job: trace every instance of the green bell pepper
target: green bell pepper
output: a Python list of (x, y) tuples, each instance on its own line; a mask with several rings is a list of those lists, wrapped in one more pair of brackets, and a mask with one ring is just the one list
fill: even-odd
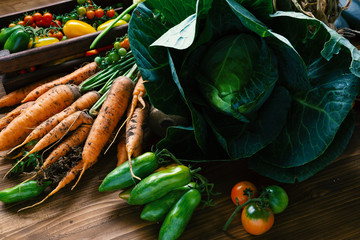
[(0, 34), (0, 47), (2, 50), (6, 41), (15, 30), (22, 29), (22, 26), (20, 25), (15, 25), (17, 26), (5, 28), (1, 29)]
[(8, 49), (10, 52), (11, 53), (19, 52), (27, 49), (30, 39), (30, 34), (23, 29), (17, 29), (9, 36), (5, 43), (4, 48), (4, 49)]

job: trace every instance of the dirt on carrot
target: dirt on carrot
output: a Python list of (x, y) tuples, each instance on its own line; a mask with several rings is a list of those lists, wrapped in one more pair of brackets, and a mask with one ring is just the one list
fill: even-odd
[(73, 103), (62, 111), (49, 118), (34, 129), (26, 138), (22, 143), (11, 150), (12, 151), (26, 144), (31, 141), (40, 139), (47, 134), (54, 128), (62, 121), (70, 115), (77, 111), (89, 109), (100, 97), (99, 93), (95, 91), (91, 91), (83, 95), (79, 98)]
[(34, 101), (31, 101), (20, 105), (8, 113), (2, 118), (0, 120), (0, 131), (6, 127), (11, 121), (21, 114), (21, 112), (28, 108), (29, 107), (34, 104)]
[(95, 164), (100, 154), (108, 140), (110, 136), (116, 127), (127, 108), (135, 85), (133, 81), (129, 78), (122, 76), (115, 79), (111, 86), (110, 90), (100, 110), (98, 115), (95, 120), (85, 144), (82, 156), (84, 164), (77, 183), (80, 180), (82, 175), (86, 169)]
[(60, 85), (53, 88), (41, 97), (35, 101), (35, 103), (24, 111), (18, 116), (7, 126), (0, 133), (0, 151), (7, 150), (14, 147), (23, 142), (29, 133), (37, 126), (50, 117), (61, 111), (73, 103), (76, 99), (80, 97), (80, 93), (78, 87), (74, 85)]
[(54, 87), (55, 86), (66, 84), (71, 84), (78, 85), (89, 77), (96, 73), (97, 69), (98, 71), (98, 67), (95, 62), (91, 62), (69, 74), (62, 77), (53, 81), (41, 85), (34, 89), (29, 93), (27, 95), (22, 101), (22, 102), (33, 101), (35, 100), (50, 89)]
[[(131, 162), (131, 158), (133, 157), (135, 152), (137, 152), (141, 151), (142, 144), (144, 135), (144, 130), (149, 111), (150, 108), (148, 103), (145, 104), (145, 108), (144, 106), (143, 108), (139, 102), (138, 104), (129, 120), (126, 124), (126, 149), (131, 172), (132, 172)], [(133, 175), (134, 177), (139, 178), (137, 177)]]

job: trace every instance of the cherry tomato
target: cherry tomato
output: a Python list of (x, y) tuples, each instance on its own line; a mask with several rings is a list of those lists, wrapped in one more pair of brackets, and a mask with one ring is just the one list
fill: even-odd
[(113, 61), (111, 62), (115, 62), (119, 60), (120, 58), (120, 56), (116, 53), (118, 52), (112, 51), (108, 54), (108, 57)]
[(129, 14), (125, 14), (123, 18), (122, 16), (122, 20), (127, 21), (125, 22), (129, 22), (131, 18), (131, 15)]
[(60, 31), (58, 31), (54, 33), (54, 37), (58, 39), (60, 42), (63, 38), (63, 33)]
[(58, 20), (54, 20), (50, 25), (57, 28), (62, 26), (61, 22)]
[(115, 15), (115, 10), (114, 9), (111, 9), (107, 10), (106, 14), (109, 18), (113, 18)]
[(19, 71), (19, 73), (20, 75), (25, 74), (27, 73), (26, 69), (23, 69)]
[(87, 0), (77, 0), (77, 2), (79, 5), (83, 5), (86, 1)]
[(248, 201), (249, 199), (250, 198), (246, 195), (244, 195), (244, 190), (248, 189), (252, 191), (252, 197), (256, 197), (258, 195), (258, 191), (255, 185), (252, 183), (248, 181), (241, 181), (234, 185), (231, 192), (231, 198), (234, 204), (237, 205), (236, 198), (238, 199), (239, 205), (241, 205)]
[(50, 27), (51, 22), (47, 22), (43, 20), (39, 21), (43, 23), (40, 23), (43, 25), (41, 26), (47, 28)]
[(269, 201), (270, 207), (275, 215), (276, 214), (283, 212), (286, 208), (288, 204), (288, 196), (286, 192), (282, 187), (276, 185), (272, 185), (267, 187), (266, 187), (265, 191), (267, 191), (269, 195)]
[(44, 24), (43, 20), (39, 20), (41, 21), (36, 21), (35, 24), (39, 27), (43, 27), (44, 25)]
[(271, 210), (270, 208), (263, 208), (259, 206), (257, 202), (252, 202), (244, 207), (241, 216), (242, 225), (247, 232), (254, 235), (260, 235), (270, 230), (273, 225), (274, 221), (274, 214)]
[(81, 6), (77, 8), (77, 11), (78, 15), (83, 16), (86, 14), (86, 8), (83, 6)]
[(127, 51), (130, 47), (129, 38), (125, 38), (121, 43), (121, 47), (125, 48)]
[(53, 15), (51, 13), (47, 12), (48, 13), (44, 13), (43, 17), (43, 21), (46, 23), (50, 23), (49, 24), (53, 21)]
[(17, 25), (15, 23), (11, 23), (7, 26), (9, 27), (13, 27)]
[(69, 16), (64, 16), (62, 19), (62, 24), (64, 25), (68, 20), (69, 22), (70, 18)]
[(87, 18), (91, 20), (92, 19), (95, 17), (95, 11), (91, 10), (87, 11), (86, 14)]
[(98, 18), (100, 18), (104, 16), (104, 12), (103, 9), (99, 8), (95, 10), (95, 16)]
[(18, 21), (17, 25), (18, 24), (19, 25), (23, 25), (24, 27), (25, 23), (24, 21)]
[(31, 66), (29, 70), (31, 71), (29, 72), (33, 72), (37, 69), (36, 68), (35, 66)]
[(121, 57), (126, 55), (127, 54), (127, 50), (125, 48), (122, 48), (118, 49), (118, 53), (120, 57), (121, 55)]
[(71, 21), (72, 20), (78, 20), (79, 19), (79, 15), (76, 13), (71, 13), (69, 17)]
[(31, 26), (34, 22), (33, 16), (29, 15), (26, 15), (24, 18), (24, 22), (27, 26)]
[(42, 14), (38, 12), (37, 12), (33, 14), (33, 18), (35, 22), (42, 20)]
[(114, 43), (114, 48), (116, 49), (120, 49), (121, 47), (121, 43), (117, 41)]
[(98, 64), (96, 65), (100, 65), (102, 61), (102, 57), (98, 56), (96, 57), (95, 57), (94, 61)]

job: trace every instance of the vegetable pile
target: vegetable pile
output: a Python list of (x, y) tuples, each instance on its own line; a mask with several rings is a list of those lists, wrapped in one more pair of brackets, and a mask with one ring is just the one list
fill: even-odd
[(248, 181), (240, 181), (232, 188), (231, 195), (231, 199), (237, 207), (224, 226), (222, 230), (226, 231), (231, 222), (236, 215), (238, 211), (242, 210), (241, 217), (241, 221), (244, 228), (247, 232), (253, 235), (260, 235), (270, 230), (274, 223), (274, 214), (278, 214), (283, 212), (287, 208), (289, 199), (285, 190), (281, 187), (277, 185), (272, 185), (268, 186), (259, 194), (256, 186), (252, 183)]
[[(114, 48), (105, 54), (105, 59), (110, 59), (103, 64), (102, 61), (87, 63), (70, 73), (62, 77), (54, 79), (46, 79), (8, 94), (0, 99), (0, 107), (16, 107), (1, 119), (0, 144), (0, 151), (7, 151), (5, 158), (13, 160), (14, 164), (5, 176), (13, 177), (25, 172), (36, 172), (33, 176), (17, 186), (0, 192), (0, 200), (6, 203), (30, 199), (39, 195), (45, 190), (44, 184), (51, 187), (52, 191), (41, 201), (29, 207), (39, 204), (58, 191), (74, 179), (79, 174), (75, 187), (86, 170), (97, 162), (99, 158), (114, 144), (118, 153), (118, 165), (119, 165), (143, 153), (143, 131), (150, 110), (150, 106), (146, 97), (142, 77), (138, 72), (126, 35), (113, 43), (117, 45), (125, 41), (125, 54), (119, 55), (115, 58), (109, 58), (109, 54), (118, 54), (118, 49)], [(22, 196), (21, 192), (29, 188), (29, 194)], [(18, 198), (11, 197), (13, 192)], [(132, 173), (131, 177), (137, 177)]]
[[(346, 39), (328, 27), (321, 21), (298, 12), (286, 11), (274, 11), (272, 0), (180, 1), (149, 0), (136, 7), (129, 24), (129, 37), (135, 59), (142, 76), (147, 80), (145, 87), (152, 105), (168, 114), (180, 115), (191, 119), (192, 124), (188, 126), (176, 126), (168, 129), (166, 137), (157, 143), (158, 149), (167, 149), (178, 158), (194, 161), (247, 160), (250, 168), (261, 174), (281, 182), (293, 182), (307, 179), (328, 165), (342, 153), (350, 139), (354, 125), (351, 110), (352, 105), (359, 92), (360, 60), (359, 51)], [(277, 1), (279, 10), (281, 4)]]
[[(108, 6), (103, 8), (91, 1), (78, 1), (78, 5), (70, 12), (63, 14), (57, 14), (47, 11), (35, 11), (31, 13), (25, 13), (23, 17), (12, 22), (6, 27), (2, 28), (0, 35), (0, 49), (8, 49), (12, 53), (23, 51), (30, 48), (43, 46), (55, 43), (64, 40), (103, 30), (114, 21), (114, 20), (119, 14), (115, 11), (114, 7)], [(117, 26), (127, 24), (130, 19), (130, 14), (124, 14), (122, 18), (113, 26)]]
[[(179, 238), (193, 215), (194, 211), (201, 201), (203, 192), (209, 196), (211, 193), (211, 184), (207, 183), (206, 179), (197, 173), (197, 170), (192, 170), (188, 167), (178, 162), (171, 164), (163, 158), (171, 156), (164, 151), (156, 153), (148, 152), (120, 165), (107, 175), (99, 187), (99, 192), (123, 190), (118, 196), (132, 205), (142, 205), (144, 206), (140, 216), (143, 220), (162, 223), (159, 233), (159, 239), (170, 240)], [(131, 161), (134, 173), (143, 179), (134, 181), (130, 173), (131, 167)]]

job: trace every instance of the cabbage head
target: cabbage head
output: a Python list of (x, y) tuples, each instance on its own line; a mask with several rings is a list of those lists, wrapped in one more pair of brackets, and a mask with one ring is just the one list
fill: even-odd
[(273, 12), (273, 0), (165, 0), (148, 0), (136, 7), (129, 25), (129, 34), (130, 42), (137, 64), (144, 79), (148, 81), (145, 86), (151, 103), (157, 108), (166, 113), (180, 115), (191, 119), (191, 125), (170, 127), (165, 138), (157, 143), (157, 148), (161, 149), (165, 148), (181, 159), (191, 161), (233, 161), (246, 159), (250, 168), (261, 174), (282, 182), (303, 181), (322, 169), (339, 156), (347, 146), (354, 128), (351, 107), (359, 91), (360, 64), (359, 51), (347, 40), (318, 20), (308, 17), (301, 13), (287, 11), (286, 6), (287, 0), (277, 1), (284, 11)]

